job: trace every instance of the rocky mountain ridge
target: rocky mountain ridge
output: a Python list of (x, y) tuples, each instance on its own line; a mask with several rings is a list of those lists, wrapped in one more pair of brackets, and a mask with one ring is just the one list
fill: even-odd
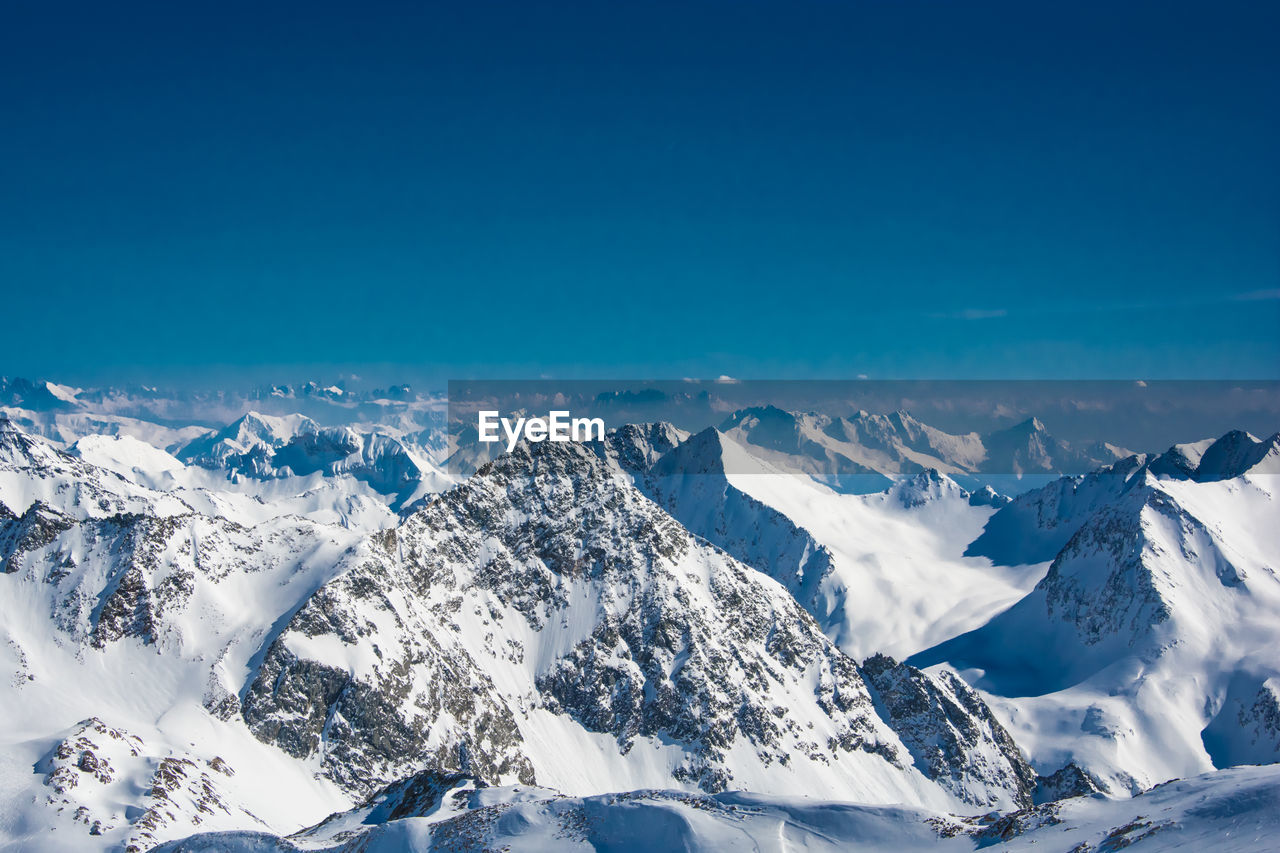
[[(756, 572), (694, 538), (587, 449), (544, 445), (501, 458), (353, 556), (349, 568), (314, 595), (272, 645), (245, 699), (244, 716), (255, 733), (304, 758), (317, 754), (335, 780), (361, 795), (411, 769), (404, 756), (446, 770), (476, 773), (487, 780), (566, 785), (562, 771), (526, 754), (528, 741), (552, 736), (541, 728), (572, 726), (590, 733), (601, 763), (637, 765), (623, 772), (637, 781), (680, 783), (715, 792), (739, 783), (768, 787), (773, 774), (796, 790), (851, 786), (862, 798), (918, 788), (914, 796), (930, 796), (904, 767), (898, 738), (876, 716), (855, 663), (836, 651), (786, 593)], [(338, 639), (356, 665), (344, 673), (328, 668), (310, 649), (329, 648)], [(470, 685), (453, 695), (451, 685)]]

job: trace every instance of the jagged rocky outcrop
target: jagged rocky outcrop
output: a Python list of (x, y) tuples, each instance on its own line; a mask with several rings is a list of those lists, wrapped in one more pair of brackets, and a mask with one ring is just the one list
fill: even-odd
[(100, 647), (130, 637), (147, 644), (162, 642), (174, 652), (183, 648), (185, 641), (181, 620), (201, 586), (215, 586), (229, 577), (275, 571), (295, 564), (324, 542), (322, 528), (297, 520), (276, 522), (254, 530), (223, 519), (194, 514), (159, 516), (135, 513), (77, 519), (36, 501), (20, 517), (0, 521), (0, 568), (39, 584), (47, 597), (51, 623), (72, 639)]
[(608, 432), (605, 441), (594, 446), (604, 451), (604, 458), (611, 460), (621, 468), (633, 474), (642, 475), (649, 471), (662, 457), (674, 450), (689, 438), (689, 434), (668, 423), (626, 424)]
[(667, 765), (659, 779), (712, 791), (769, 784), (766, 768), (791, 790), (824, 788), (866, 798), (891, 787), (923, 785), (893, 732), (879, 719), (855, 663), (840, 653), (782, 587), (692, 535), (632, 485), (630, 477), (585, 446), (543, 444), (502, 457), (351, 557), (343, 574), (318, 591), (277, 636), (245, 695), (244, 718), (256, 735), (300, 757), (316, 757), (332, 779), (360, 795), (418, 768), (474, 773), (490, 782), (548, 783), (564, 773), (530, 745), (570, 726), (608, 739), (584, 739), (612, 762)]
[(689, 530), (721, 548), (740, 561), (759, 570), (785, 585), (827, 633), (836, 597), (825, 593), (821, 585), (833, 571), (831, 552), (789, 518), (733, 485), (726, 474), (724, 436), (716, 430), (709, 428), (689, 438), (638, 472), (637, 486)]
[[(320, 755), (325, 772), (343, 788), (362, 795), (415, 767), (473, 772), (487, 778), (533, 782), (533, 769), (520, 750), (520, 736), (511, 710), (486, 674), (457, 639), (437, 638), (427, 626), (398, 611), (391, 598), (376, 587), (377, 579), (359, 569), (341, 576), (311, 597), (268, 651), (243, 700), (242, 716), (254, 734), (299, 759)], [(377, 662), (356, 670), (292, 651), (289, 644), (301, 645), (305, 638), (336, 639), (346, 646), (362, 646), (361, 639), (376, 637), (381, 641), (367, 645)], [(378, 616), (393, 621), (392, 631), (379, 631)], [(431, 615), (449, 620), (447, 603)]]
[(874, 655), (862, 663), (860, 670), (872, 693), (877, 709), (906, 745), (918, 767), (966, 803), (987, 808), (1023, 808), (1031, 805), (1036, 783), (1036, 775), (1009, 734), (991, 712), (978, 693), (947, 669), (934, 676), (884, 655)]
[(7, 511), (0, 515), (0, 571), (13, 574), (21, 569), (24, 555), (40, 549), (54, 541), (59, 535), (75, 526), (76, 520), (36, 500), (18, 517)]
[[(110, 725), (95, 716), (79, 723), (35, 765), (47, 789), (45, 801), (54, 812), (69, 814), (88, 836), (102, 836), (125, 853), (141, 853), (171, 835), (173, 827), (199, 827), (207, 823), (218, 828), (240, 824), (266, 826), (226, 790), (237, 770), (219, 756), (208, 759), (156, 750), (140, 737), (123, 728)], [(120, 801), (129, 802), (133, 789), (141, 789), (140, 807), (123, 807)]]
[(1081, 796), (1087, 796), (1103, 792), (1103, 787), (1095, 777), (1076, 763), (1072, 761), (1050, 774), (1037, 777), (1036, 784), (1033, 795), (1036, 805)]

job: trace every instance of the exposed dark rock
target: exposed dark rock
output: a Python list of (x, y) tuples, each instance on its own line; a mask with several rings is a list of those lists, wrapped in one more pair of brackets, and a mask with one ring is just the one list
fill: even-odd
[(919, 769), (966, 802), (985, 807), (1009, 804), (1023, 808), (1031, 805), (1037, 777), (1014, 742), (977, 693), (949, 670), (943, 670), (936, 677), (882, 654), (864, 660), (861, 669), (883, 719), (899, 734)]
[(1037, 777), (1034, 799), (1037, 804), (1056, 801), (1081, 796), (1086, 796), (1102, 792), (1102, 788), (1097, 779), (1073, 761), (1051, 774)]

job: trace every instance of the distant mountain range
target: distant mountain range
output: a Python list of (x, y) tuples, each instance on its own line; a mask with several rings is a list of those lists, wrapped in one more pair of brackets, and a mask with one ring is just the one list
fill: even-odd
[(932, 469), (948, 475), (1005, 475), (1081, 473), (1130, 455), (1129, 451), (1099, 441), (1078, 449), (1053, 437), (1036, 417), (984, 436), (976, 433), (952, 435), (922, 423), (904, 411), (875, 415), (860, 411), (848, 417), (791, 413), (771, 406), (737, 411), (718, 428), (726, 436), (749, 447), (755, 455), (789, 469), (797, 469), (835, 487), (850, 486), (856, 491), (879, 491), (901, 476)]

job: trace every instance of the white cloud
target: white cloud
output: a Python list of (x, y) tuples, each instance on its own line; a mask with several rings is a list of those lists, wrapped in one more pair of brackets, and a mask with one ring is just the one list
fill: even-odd
[(965, 320), (979, 320), (999, 318), (1007, 316), (1009, 312), (1004, 308), (992, 309), (968, 308), (951, 312), (936, 312), (929, 315), (931, 318), (938, 319)]
[(1263, 301), (1280, 300), (1280, 288), (1275, 288), (1271, 289), (1262, 289), (1238, 294), (1232, 297), (1233, 301)]

